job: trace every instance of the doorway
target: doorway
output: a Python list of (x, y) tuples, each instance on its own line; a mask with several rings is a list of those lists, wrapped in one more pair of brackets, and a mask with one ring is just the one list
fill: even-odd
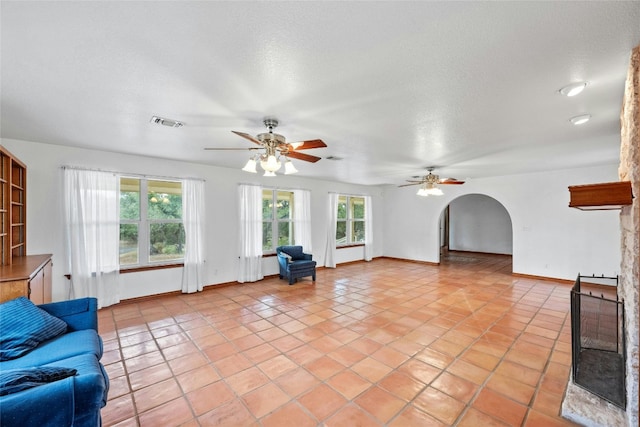
[(440, 255), (440, 263), (466, 263), (487, 262), (489, 258), (501, 266), (500, 269), (508, 268), (510, 273), (512, 269), (513, 235), (511, 216), (505, 207), (497, 200), (489, 196), (481, 194), (467, 194), (451, 201), (442, 211), (439, 223)]

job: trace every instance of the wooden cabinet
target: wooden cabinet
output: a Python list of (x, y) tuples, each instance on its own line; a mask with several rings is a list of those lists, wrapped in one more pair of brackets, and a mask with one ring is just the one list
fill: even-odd
[(0, 265), (10, 265), (14, 258), (26, 256), (26, 166), (1, 145), (0, 147)]
[(0, 302), (2, 302), (22, 296), (28, 297), (35, 304), (47, 303), (52, 301), (52, 267), (51, 254), (25, 256), (14, 259), (12, 264), (8, 265), (0, 266)]
[(51, 281), (52, 266), (51, 257), (42, 266), (34, 272), (32, 277), (29, 281), (29, 297), (35, 304), (39, 304), (51, 302), (52, 298), (51, 297), (52, 279)]

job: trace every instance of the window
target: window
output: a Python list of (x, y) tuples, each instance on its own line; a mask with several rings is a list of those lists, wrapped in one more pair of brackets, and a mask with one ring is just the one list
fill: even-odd
[(262, 238), (263, 252), (268, 253), (275, 253), (276, 246), (287, 245), (292, 245), (294, 240), (292, 212), (293, 214), (293, 192), (289, 191), (264, 189), (263, 192), (263, 234)]
[(338, 198), (338, 205), (336, 231), (336, 242), (337, 246), (364, 243), (365, 237), (365, 202), (364, 197), (360, 197), (340, 195)]
[(135, 267), (159, 264), (180, 263), (184, 257), (185, 235), (182, 220), (182, 182), (158, 180), (143, 178), (120, 177), (120, 266), (125, 267)]

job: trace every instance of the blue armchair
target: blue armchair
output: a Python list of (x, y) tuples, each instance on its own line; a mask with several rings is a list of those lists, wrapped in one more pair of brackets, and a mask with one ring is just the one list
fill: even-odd
[(279, 275), (280, 279), (287, 278), (291, 286), (298, 278), (303, 277), (311, 276), (314, 283), (316, 279), (316, 262), (312, 260), (312, 255), (304, 253), (302, 246), (280, 246), (276, 248), (277, 257), (279, 264)]

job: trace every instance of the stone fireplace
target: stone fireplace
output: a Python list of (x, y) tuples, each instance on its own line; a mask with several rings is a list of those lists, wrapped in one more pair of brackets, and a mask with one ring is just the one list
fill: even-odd
[(625, 343), (624, 358), (625, 386), (624, 395), (627, 406), (624, 410), (578, 386), (570, 378), (562, 408), (562, 416), (587, 426), (623, 426), (634, 427), (639, 425), (638, 411), (639, 407), (639, 341), (640, 321), (639, 317), (640, 257), (640, 71), (640, 45), (632, 50), (629, 69), (625, 85), (625, 91), (621, 114), (621, 147), (619, 171), (619, 181), (630, 181), (634, 198), (632, 204), (622, 207), (620, 215), (621, 239), (621, 261), (619, 281), (617, 288), (617, 295), (624, 303), (624, 337)]

